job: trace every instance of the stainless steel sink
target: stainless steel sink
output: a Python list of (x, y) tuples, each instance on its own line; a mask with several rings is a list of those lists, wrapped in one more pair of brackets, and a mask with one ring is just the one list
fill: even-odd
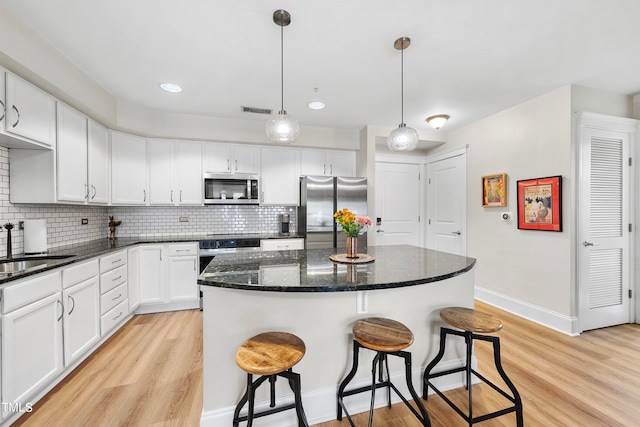
[(52, 261), (54, 261), (69, 258), (76, 255), (51, 255), (49, 256), (45, 255), (43, 256), (23, 257), (0, 260), (0, 274), (4, 274), (21, 272), (30, 269), (44, 268)]

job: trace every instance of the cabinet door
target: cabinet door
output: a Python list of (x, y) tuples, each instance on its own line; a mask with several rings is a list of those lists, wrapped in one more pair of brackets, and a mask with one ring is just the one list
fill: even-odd
[(0, 133), (5, 133), (6, 117), (6, 113), (7, 111), (5, 101), (6, 101), (5, 94), (5, 82), (6, 70), (0, 67)]
[(299, 176), (297, 162), (298, 151), (294, 149), (277, 148), (263, 148), (261, 154), (262, 160), (261, 187), (262, 185), (261, 205), (299, 205)]
[(205, 143), (203, 147), (203, 172), (208, 173), (226, 173), (231, 172), (231, 148), (230, 144), (214, 143)]
[(139, 246), (128, 250), (128, 288), (129, 310), (132, 314), (138, 307), (139, 303), (140, 275), (139, 268), (140, 263), (139, 250)]
[(305, 176), (320, 176), (329, 175), (326, 159), (326, 154), (324, 151), (316, 150), (301, 150), (300, 157), (300, 175)]
[[(28, 402), (41, 390), (60, 374), (63, 368), (63, 347), (62, 323), (63, 311), (59, 292), (3, 316), (2, 323), (2, 355), (1, 359), (2, 369), (2, 401), (12, 403), (23, 403)], [(2, 412), (7, 415), (5, 404)]]
[(259, 155), (258, 148), (250, 146), (246, 146), (234, 145), (232, 151), (232, 165), (231, 163), (232, 172), (246, 174), (257, 174), (259, 170), (258, 164), (258, 157)]
[(202, 147), (200, 143), (196, 142), (177, 142), (175, 147), (176, 159), (176, 175), (177, 203), (181, 205), (203, 205), (203, 193), (202, 188), (203, 182), (203, 178), (201, 166), (202, 162)]
[(165, 299), (164, 288), (165, 279), (163, 265), (164, 267), (163, 258), (165, 255), (163, 245), (144, 245), (139, 248), (139, 290), (140, 304), (159, 303), (163, 303)]
[(35, 141), (49, 147), (55, 146), (56, 136), (56, 102), (54, 98), (29, 83), (10, 73), (6, 73), (6, 121), (5, 131), (9, 133)]
[(107, 204), (109, 200), (109, 134), (108, 129), (97, 123), (88, 119), (88, 145), (87, 149), (88, 161), (87, 170), (88, 168), (89, 204)]
[(327, 175), (335, 176), (350, 177), (355, 176), (355, 153), (352, 151), (332, 151), (327, 153), (328, 158), (329, 170)]
[(100, 316), (99, 297), (99, 279), (97, 275), (90, 279), (69, 288), (63, 291), (63, 299), (65, 311), (63, 325), (64, 323), (64, 354), (65, 366), (69, 366), (77, 360), (89, 350), (100, 338), (100, 329), (99, 320)]
[(173, 174), (174, 141), (158, 140), (151, 139), (148, 143), (148, 147), (149, 159), (148, 163), (149, 175), (149, 203), (152, 205), (173, 205), (176, 201), (173, 185)]
[(198, 271), (198, 259), (194, 256), (185, 256), (181, 257), (168, 257), (168, 265), (167, 302), (173, 302), (194, 300), (198, 300), (198, 287), (197, 283)]
[(87, 117), (64, 104), (57, 102), (57, 109), (57, 166), (56, 170), (57, 176), (57, 197), (58, 201), (79, 202), (86, 202), (88, 198), (87, 167)]
[(147, 171), (146, 167), (147, 157), (147, 150), (146, 139), (141, 137), (117, 132), (112, 132), (111, 136), (112, 152), (111, 162), (112, 192), (112, 204), (135, 205), (143, 205), (147, 203)]

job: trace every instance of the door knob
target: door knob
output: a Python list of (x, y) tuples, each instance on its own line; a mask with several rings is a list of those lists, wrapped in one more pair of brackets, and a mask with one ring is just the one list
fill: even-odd
[(382, 233), (385, 231), (381, 229), (379, 229), (375, 231), (378, 233)]
[(593, 246), (597, 246), (600, 244), (598, 243), (594, 243), (586, 241), (584, 241), (583, 244), (584, 247)]

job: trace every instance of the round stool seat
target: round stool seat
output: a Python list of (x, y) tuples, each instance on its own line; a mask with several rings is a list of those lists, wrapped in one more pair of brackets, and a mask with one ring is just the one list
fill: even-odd
[(440, 315), (441, 319), (450, 325), (468, 332), (477, 333), (490, 333), (499, 331), (503, 326), (500, 320), (488, 314), (467, 308), (457, 307), (449, 307), (441, 310)]
[(406, 326), (399, 322), (385, 318), (372, 317), (358, 320), (354, 323), (352, 329), (355, 340), (365, 347), (374, 350), (390, 353), (402, 350), (410, 346), (414, 340), (414, 335)]
[(238, 349), (236, 353), (236, 362), (239, 367), (247, 373), (266, 376), (273, 375), (283, 372), (291, 368), (299, 362), (304, 356), (306, 349), (304, 342), (298, 337), (292, 334), (283, 332), (268, 332), (254, 336), (243, 343)]

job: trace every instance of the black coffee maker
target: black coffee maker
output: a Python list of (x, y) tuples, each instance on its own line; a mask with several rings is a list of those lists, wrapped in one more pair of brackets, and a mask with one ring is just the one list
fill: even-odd
[(288, 235), (290, 232), (290, 215), (288, 214), (280, 214), (280, 233)]

